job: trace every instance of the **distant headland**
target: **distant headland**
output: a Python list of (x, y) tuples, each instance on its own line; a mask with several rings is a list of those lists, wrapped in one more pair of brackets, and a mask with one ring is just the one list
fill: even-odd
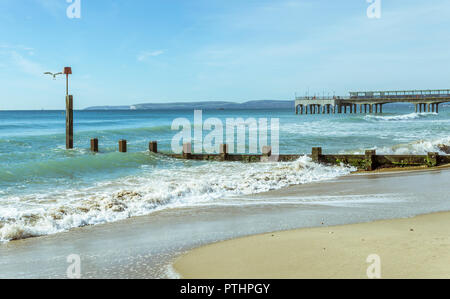
[(84, 110), (190, 110), (194, 109), (209, 110), (234, 110), (257, 109), (294, 109), (294, 102), (291, 100), (258, 100), (256, 101), (250, 101), (242, 103), (219, 101), (188, 102), (160, 103), (149, 103), (124, 106), (94, 106), (85, 108)]

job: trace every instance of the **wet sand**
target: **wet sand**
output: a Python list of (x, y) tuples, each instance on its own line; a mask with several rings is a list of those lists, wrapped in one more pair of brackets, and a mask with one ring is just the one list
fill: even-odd
[(385, 219), (392, 219), (442, 211), (450, 211), (449, 189), (450, 171), (442, 168), (428, 171), (356, 175), (352, 175), (328, 181), (296, 186), (284, 189), (246, 197), (220, 200), (213, 203), (184, 208), (163, 210), (146, 216), (131, 218), (123, 221), (90, 227), (85, 227), (54, 235), (15, 241), (0, 245), (0, 278), (65, 278), (68, 265), (67, 257), (72, 254), (80, 254), (81, 262), (82, 278), (154, 278), (177, 277), (171, 268), (173, 260), (185, 252), (211, 243), (275, 231), (285, 231), (295, 229), (369, 222)]
[(176, 261), (174, 268), (185, 278), (338, 278), (367, 278), (367, 270), (373, 260), (367, 263), (367, 258), (376, 253), (380, 259), (380, 278), (450, 278), (450, 212), (418, 216), (413, 218), (379, 221), (371, 223), (304, 229), (253, 236), (214, 244), (193, 250)]

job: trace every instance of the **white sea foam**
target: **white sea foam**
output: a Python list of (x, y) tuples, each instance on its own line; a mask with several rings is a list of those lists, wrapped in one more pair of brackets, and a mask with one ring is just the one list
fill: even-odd
[(18, 198), (6, 198), (0, 206), (0, 240), (5, 241), (62, 232), (72, 228), (109, 222), (147, 214), (163, 209), (206, 203), (238, 195), (247, 195), (279, 189), (290, 185), (301, 184), (330, 179), (350, 173), (354, 169), (346, 166), (325, 166), (314, 163), (306, 156), (294, 162), (284, 163), (255, 163), (251, 164), (214, 162), (195, 166), (186, 166), (168, 169), (154, 169), (145, 176), (132, 176), (112, 181), (102, 182), (90, 188), (56, 191), (46, 194), (34, 194)]
[(405, 121), (414, 120), (431, 116), (436, 116), (439, 114), (435, 113), (409, 113), (411, 114), (399, 115), (390, 115), (386, 116), (376, 115), (367, 115), (364, 117), (366, 120), (373, 121)]
[(437, 152), (443, 155), (448, 154), (441, 149), (443, 145), (450, 146), (450, 137), (441, 138), (432, 140), (421, 140), (409, 143), (401, 144), (390, 147), (385, 147), (375, 148), (379, 154), (397, 154), (399, 155), (404, 154), (413, 154), (420, 155), (426, 154), (429, 152)]

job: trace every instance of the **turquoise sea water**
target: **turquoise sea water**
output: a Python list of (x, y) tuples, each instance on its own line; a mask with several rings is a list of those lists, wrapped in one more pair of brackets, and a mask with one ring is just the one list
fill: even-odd
[[(194, 111), (74, 111), (75, 131), (74, 150), (65, 150), (65, 116), (63, 111), (0, 111), (0, 241), (60, 232), (74, 227), (114, 221), (138, 215), (147, 214), (159, 209), (211, 202), (218, 198), (257, 193), (290, 185), (331, 178), (348, 173), (351, 169), (344, 167), (328, 167), (317, 165), (305, 158), (294, 163), (262, 163), (254, 164), (177, 161), (148, 153), (148, 141), (157, 140), (160, 151), (171, 152), (171, 138), (180, 131), (171, 131), (173, 119), (184, 117), (193, 121)], [(203, 111), (203, 120), (213, 117), (221, 119), (225, 123), (226, 118), (268, 118), (279, 118), (280, 126), (279, 135), (280, 153), (310, 153), (312, 147), (321, 145), (326, 153), (355, 153), (374, 148), (381, 153), (403, 153), (422, 154), (432, 151), (438, 151), (441, 144), (450, 145), (450, 107), (443, 105), (438, 113), (415, 113), (412, 105), (386, 105), (382, 115), (347, 114), (298, 116), (291, 110), (271, 110)], [(95, 137), (99, 139), (100, 154), (89, 153), (89, 140)], [(123, 154), (117, 152), (119, 139), (127, 139), (129, 153)]]

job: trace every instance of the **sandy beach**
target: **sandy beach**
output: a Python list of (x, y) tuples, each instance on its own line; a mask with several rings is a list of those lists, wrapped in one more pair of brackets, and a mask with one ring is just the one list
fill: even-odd
[(367, 278), (367, 269), (370, 264), (366, 262), (369, 255), (376, 254), (381, 258), (381, 278), (450, 278), (450, 212), (445, 212), (418, 216), (413, 218), (379, 221), (370, 223), (303, 229), (254, 236), (213, 244), (193, 250), (176, 261), (175, 268), (184, 278), (345, 278)]

